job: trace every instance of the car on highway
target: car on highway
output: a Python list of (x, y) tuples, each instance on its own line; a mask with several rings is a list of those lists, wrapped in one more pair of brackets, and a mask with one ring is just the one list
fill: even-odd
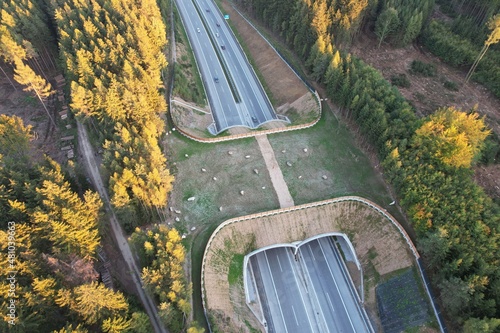
[(219, 79), (216, 75), (214, 78), (214, 82), (217, 83), (219, 82)]
[(200, 28), (197, 28), (197, 32), (200, 33)]
[(220, 27), (220, 24), (218, 23), (215, 24), (217, 25), (215, 26)]
[(258, 122), (257, 118), (254, 116), (251, 117), (251, 118), (254, 123), (257, 124)]
[(216, 37), (219, 37), (220, 36), (219, 33), (216, 33)]
[(209, 10), (207, 7), (206, 12), (210, 12), (210, 8)]
[(221, 45), (221, 49), (224, 50), (226, 49), (225, 45)]

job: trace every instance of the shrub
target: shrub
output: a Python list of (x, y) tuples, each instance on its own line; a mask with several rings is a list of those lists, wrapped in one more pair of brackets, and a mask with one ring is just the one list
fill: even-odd
[(458, 91), (459, 89), (458, 84), (456, 82), (447, 80), (444, 83), (444, 87), (449, 90), (454, 91)]
[(434, 64), (426, 63), (422, 62), (418, 60), (414, 60), (411, 64), (410, 67), (409, 72), (414, 75), (421, 75), (427, 77), (431, 77), (436, 76), (437, 70), (436, 71), (436, 66)]
[(391, 83), (396, 86), (404, 88), (408, 88), (412, 85), (411, 84), (409, 80), (406, 75), (407, 74), (401, 73), (399, 73), (392, 76), (391, 77)]

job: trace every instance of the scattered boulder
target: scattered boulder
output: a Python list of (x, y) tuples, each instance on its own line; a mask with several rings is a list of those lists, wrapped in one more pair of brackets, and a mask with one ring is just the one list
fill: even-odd
[(258, 175), (259, 173), (258, 169), (254, 169), (254, 171), (253, 169), (254, 173)]
[(189, 201), (194, 201), (195, 199), (194, 195), (193, 197), (190, 197), (186, 200)]
[(213, 177), (213, 180), (216, 181), (217, 179), (217, 177)]
[(185, 154), (185, 157), (188, 158), (190, 156), (187, 154)]
[(175, 210), (174, 209), (173, 207), (169, 207), (169, 211), (171, 212)]
[(286, 162), (287, 166), (291, 167), (292, 165), (293, 164), (289, 161)]
[(282, 153), (286, 153), (286, 150), (282, 150)]
[(329, 178), (325, 175), (323, 175), (322, 178), (323, 179), (325, 180)]
[(206, 172), (206, 169), (205, 168), (201, 168), (202, 173), (203, 172)]
[(241, 194), (243, 196), (245, 192), (243, 191), (245, 190), (241, 190), (240, 192), (240, 196)]
[(308, 149), (306, 148), (304, 148), (303, 151), (307, 153)]
[(196, 227), (193, 227), (189, 230), (193, 231), (196, 230)]
[(252, 156), (249, 155), (246, 155), (245, 158), (248, 159)]
[(175, 217), (175, 221), (178, 222), (180, 221), (180, 218), (179, 217)]
[(302, 175), (298, 176), (298, 179), (301, 179), (302, 177)]
[(232, 151), (228, 151), (228, 155), (233, 155), (233, 152)]
[(187, 237), (186, 234), (182, 234), (181, 238), (184, 239)]
[(219, 208), (219, 211), (222, 211), (223, 209), (223, 207), (221, 205)]
[(261, 188), (264, 190), (267, 188), (264, 186)]
[(177, 214), (181, 214), (181, 211), (179, 210), (175, 210), (173, 211)]

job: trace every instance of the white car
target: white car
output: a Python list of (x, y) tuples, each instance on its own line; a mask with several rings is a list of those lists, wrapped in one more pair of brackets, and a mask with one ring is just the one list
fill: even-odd
[(220, 36), (219, 33), (216, 33), (216, 37), (219, 37)]
[(200, 33), (200, 28), (197, 28), (197, 32)]

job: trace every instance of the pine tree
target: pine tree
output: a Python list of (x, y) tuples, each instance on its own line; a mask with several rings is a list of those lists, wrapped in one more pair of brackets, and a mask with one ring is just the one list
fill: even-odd
[(397, 10), (391, 7), (384, 10), (378, 17), (376, 23), (375, 29), (375, 33), (379, 38), (379, 42), (378, 47), (379, 49), (381, 44), (392, 32), (396, 31), (400, 23)]
[(111, 315), (116, 315), (127, 311), (128, 305), (122, 293), (111, 290), (105, 287), (104, 285), (95, 282), (79, 286), (75, 288), (73, 292), (74, 302), (70, 308), (88, 324), (93, 324)]
[(23, 61), (19, 57), (14, 60), (15, 67), (14, 72), (14, 79), (19, 83), (26, 86), (25, 91), (33, 91), (42, 104), (52, 124), (52, 125), (56, 126), (55, 122), (52, 116), (46, 106), (44, 99), (50, 96), (53, 92), (51, 85), (44, 79), (35, 73), (29, 66), (25, 65)]

